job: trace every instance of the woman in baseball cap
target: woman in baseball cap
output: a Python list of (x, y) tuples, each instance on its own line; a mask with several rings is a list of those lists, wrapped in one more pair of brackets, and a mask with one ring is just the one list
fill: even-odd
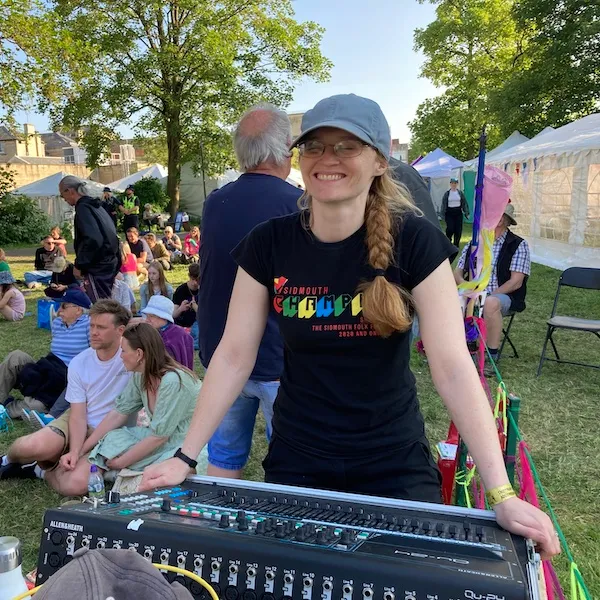
[(463, 321), (450, 263), (457, 251), (442, 233), (418, 213), (407, 190), (392, 179), (388, 165), (391, 143), (390, 128), (377, 102), (351, 94), (325, 98), (303, 116), (301, 134), (292, 144), (300, 153), (300, 167), (306, 188), (299, 213), (274, 219), (257, 226), (231, 253), (239, 268), (229, 307), (227, 324), (220, 344), (212, 358), (197, 402), (196, 415), (178, 457), (146, 470), (143, 488), (178, 484), (187, 474), (186, 457), (194, 458), (206, 444), (250, 376), (271, 307), (284, 341), (284, 368), (274, 410), (271, 444), (263, 465), (267, 482), (304, 486), (440, 503), (440, 476), (429, 449), (410, 365), (410, 326), (416, 311), (436, 387), (476, 462), (499, 522), (509, 530), (535, 539), (546, 557), (560, 551), (550, 520), (542, 512), (517, 498), (509, 483), (492, 414), (466, 345)]

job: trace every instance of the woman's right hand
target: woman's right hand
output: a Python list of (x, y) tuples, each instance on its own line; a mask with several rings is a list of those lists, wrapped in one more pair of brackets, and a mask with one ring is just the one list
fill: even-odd
[(172, 458), (162, 462), (148, 467), (144, 470), (142, 481), (138, 489), (140, 491), (146, 491), (161, 487), (169, 487), (181, 484), (190, 472), (190, 467), (184, 462), (178, 458)]

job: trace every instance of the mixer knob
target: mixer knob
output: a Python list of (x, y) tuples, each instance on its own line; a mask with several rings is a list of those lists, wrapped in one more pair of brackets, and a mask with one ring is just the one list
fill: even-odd
[(351, 533), (348, 529), (344, 529), (341, 534), (341, 536), (340, 543), (344, 545), (348, 545), (352, 542)]
[(248, 518), (244, 516), (238, 523), (238, 530), (241, 531), (247, 531), (248, 529)]
[(327, 544), (326, 533), (324, 530), (321, 530), (317, 532), (316, 540), (317, 544), (322, 545)]
[(238, 511), (236, 516), (236, 520), (238, 523), (245, 519), (246, 517), (246, 512), (243, 510), (239, 510), (241, 511)]
[(169, 499), (165, 498), (162, 503), (161, 508), (162, 511), (166, 512), (170, 512), (171, 508), (171, 502)]
[(295, 535), (295, 539), (298, 541), (304, 541), (306, 536), (306, 532), (305, 528), (302, 525), (296, 529)]
[(422, 528), (425, 533), (429, 532), (431, 530), (431, 526), (430, 522), (426, 521), (425, 520), (422, 524)]
[(445, 527), (443, 523), (437, 523), (436, 527), (436, 531), (438, 535), (438, 536), (442, 536), (442, 535), (444, 532)]
[(455, 537), (457, 533), (457, 527), (455, 524), (451, 524), (449, 527), (449, 533), (451, 537)]
[(285, 537), (285, 532), (283, 523), (277, 523), (276, 528), (275, 537), (279, 539), (281, 539)]
[(413, 518), (410, 523), (411, 528), (415, 531), (419, 529), (420, 525), (419, 520), (415, 518)]
[(222, 514), (220, 518), (219, 527), (224, 529), (229, 527), (230, 522), (229, 521), (229, 516), (226, 514)]
[(259, 521), (256, 526), (256, 528), (255, 530), (256, 534), (261, 535), (265, 534), (265, 522), (263, 521)]

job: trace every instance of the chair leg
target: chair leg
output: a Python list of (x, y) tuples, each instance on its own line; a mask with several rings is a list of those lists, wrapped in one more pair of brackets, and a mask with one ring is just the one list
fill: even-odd
[(514, 357), (518, 359), (518, 354), (516, 348), (513, 343), (509, 336), (515, 315), (513, 313), (510, 318), (506, 329), (503, 328), (502, 333), (503, 333), (503, 337), (498, 353), (498, 361), (502, 355), (505, 344), (508, 343), (512, 349)]
[(557, 360), (559, 361), (561, 360), (556, 347), (551, 333), (550, 339), (549, 340), (551, 344)]
[(512, 349), (514, 356), (514, 358), (518, 359), (519, 357), (517, 350), (512, 341), (508, 335), (508, 331), (506, 337), (509, 344)]
[(548, 325), (547, 333), (545, 338), (541, 355), (536, 377), (539, 377), (541, 373), (543, 364), (545, 357), (547, 346), (548, 341), (551, 337), (552, 327)]

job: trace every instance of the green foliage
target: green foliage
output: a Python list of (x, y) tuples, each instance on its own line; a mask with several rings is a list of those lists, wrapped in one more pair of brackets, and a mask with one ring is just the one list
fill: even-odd
[(152, 204), (154, 210), (165, 211), (169, 203), (169, 197), (166, 195), (165, 190), (159, 179), (149, 177), (145, 177), (134, 184), (134, 193), (140, 200), (140, 217), (143, 212), (145, 203), (149, 203)]
[(532, 38), (526, 54), (527, 61), (509, 74), (503, 85), (491, 95), (492, 107), (497, 114), (504, 133), (508, 135), (517, 128), (526, 135), (533, 136), (547, 126), (559, 127), (579, 118), (597, 111), (600, 100), (600, 1), (565, 0), (560, 2), (553, 0), (517, 0), (514, 10), (514, 15), (519, 31), (524, 33), (531, 32)]
[(13, 171), (9, 165), (4, 166), (0, 164), (0, 200), (10, 191), (15, 188), (15, 177)]
[(446, 88), (442, 95), (425, 101), (418, 107), (416, 118), (409, 124), (412, 134), (412, 146), (419, 155), (440, 147), (463, 161), (474, 157), (478, 149), (478, 139), (483, 126), (487, 126), (489, 148), (501, 141), (500, 127), (489, 105), (489, 93), (500, 86), (509, 73), (523, 61), (522, 54), (528, 38), (518, 32), (511, 13), (515, 0), (430, 0), (437, 6), (436, 19), (425, 28), (415, 30), (415, 48), (426, 56), (420, 75), (431, 80), (435, 85)]
[[(231, 127), (243, 110), (256, 101), (265, 99), (284, 107), (291, 99), (294, 85), (304, 78), (326, 81), (331, 64), (318, 50), (324, 30), (313, 22), (298, 23), (295, 19), (291, 0), (256, 0), (252, 2), (225, 0), (215, 3), (203, 0), (152, 0), (145, 2), (123, 0), (55, 0), (50, 4), (62, 30), (77, 31), (79, 60), (64, 71), (65, 88), (61, 101), (51, 103), (51, 113), (54, 124), (70, 129), (94, 125), (108, 132), (127, 122), (133, 123), (144, 137), (158, 138), (167, 148), (169, 176), (168, 191), (172, 201), (171, 213), (177, 208), (181, 164), (190, 161), (210, 175), (234, 164), (230, 136)], [(93, 164), (106, 150), (107, 138), (88, 129), (84, 143)]]
[(489, 149), (517, 129), (531, 138), (547, 126), (558, 127), (598, 110), (600, 99), (600, 2), (541, 0), (428, 0), (437, 6), (436, 19), (425, 28), (415, 30), (415, 49), (426, 55), (421, 74), (445, 90), (442, 95), (425, 101), (419, 106), (416, 117), (409, 125), (413, 135), (412, 145), (420, 153), (429, 152), (439, 146), (462, 160), (475, 157), (479, 134), (483, 125), (487, 125)]
[(0, 246), (20, 244), (38, 244), (41, 238), (48, 234), (52, 225), (47, 215), (38, 206), (35, 200), (23, 195), (6, 194), (0, 198)]
[(136, 149), (140, 149), (144, 151), (143, 160), (149, 163), (157, 163), (165, 166), (168, 162), (168, 150), (165, 135), (149, 137), (138, 136), (132, 141)]

